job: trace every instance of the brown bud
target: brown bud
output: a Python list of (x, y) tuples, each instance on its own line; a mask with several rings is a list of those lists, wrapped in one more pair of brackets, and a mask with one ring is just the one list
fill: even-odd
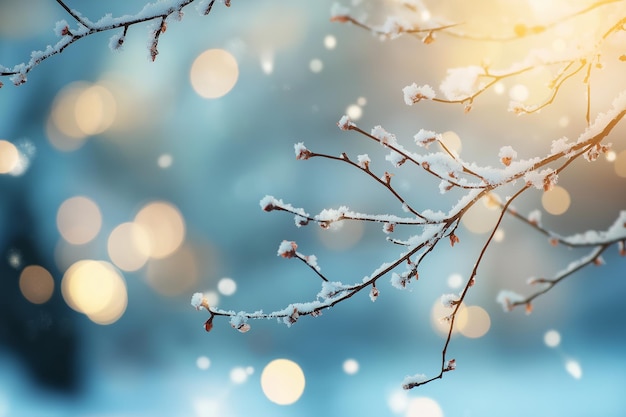
[(213, 326), (213, 321), (214, 315), (211, 315), (207, 321), (204, 324), (205, 331), (209, 332), (212, 330)]

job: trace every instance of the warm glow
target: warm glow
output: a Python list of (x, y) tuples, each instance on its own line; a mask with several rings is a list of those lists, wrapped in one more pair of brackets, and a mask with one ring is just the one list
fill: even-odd
[(569, 193), (562, 187), (558, 186), (554, 186), (552, 190), (544, 192), (542, 199), (542, 205), (545, 210), (549, 213), (554, 215), (558, 215), (562, 214), (567, 211), (570, 205), (571, 201)]
[(305, 377), (303, 371), (295, 362), (285, 359), (276, 359), (269, 363), (264, 369), (261, 375), (261, 386), (264, 393), (269, 400), (280, 405), (287, 405), (295, 403), (303, 393), (305, 386)]
[(615, 172), (619, 177), (626, 178), (626, 150), (624, 150), (617, 154), (614, 160), (614, 168)]
[(63, 296), (67, 304), (76, 311), (86, 314), (93, 322), (100, 324), (110, 324), (118, 320), (123, 314), (127, 305), (127, 294), (125, 281), (119, 272), (110, 264), (104, 261), (82, 260), (73, 264), (64, 274), (61, 287)]
[(198, 280), (199, 274), (199, 269), (197, 256), (191, 247), (183, 245), (174, 253), (164, 258), (156, 259), (152, 259), (148, 262), (146, 272), (146, 278), (149, 285), (160, 294), (166, 296), (174, 296), (179, 295), (191, 290)]
[(125, 271), (135, 271), (144, 266), (148, 259), (148, 255), (151, 250), (151, 244), (149, 236), (142, 226), (136, 223), (127, 222), (119, 225), (113, 230), (109, 236), (107, 244), (108, 255), (114, 264), (119, 268)]
[(75, 111), (77, 101), (81, 95), (87, 88), (88, 84), (84, 82), (75, 82), (68, 85), (58, 92), (52, 105), (51, 113), (50, 117), (54, 126), (65, 139), (77, 139), (81, 144), (86, 135), (77, 123)]
[(327, 35), (324, 39), (324, 44), (325, 48), (331, 50), (335, 48), (337, 44), (337, 41), (335, 37), (331, 35)]
[(470, 338), (478, 338), (484, 336), (489, 330), (491, 323), (488, 313), (482, 308), (478, 306), (469, 306), (464, 309), (459, 310), (455, 324), (458, 328), (458, 331), (463, 335)]
[(441, 140), (448, 150), (458, 155), (462, 149), (462, 143), (460, 138), (458, 134), (452, 131), (445, 131), (441, 136)]
[(86, 243), (94, 239), (99, 232), (102, 225), (102, 218), (99, 207), (91, 199), (81, 196), (77, 196), (68, 199), (63, 202), (59, 208), (57, 214), (57, 227), (61, 235), (67, 242), (77, 245)]
[(218, 98), (223, 96), (229, 92), (235, 85), (238, 79), (239, 73), (237, 62), (233, 55), (226, 51), (221, 49), (211, 49), (205, 51), (196, 58), (192, 65), (190, 73), (190, 81), (196, 93), (205, 98)]
[(510, 88), (509, 92), (509, 96), (511, 100), (518, 102), (523, 102), (527, 100), (529, 96), (529, 91), (528, 87), (522, 84), (517, 84)]
[(37, 304), (41, 304), (46, 302), (51, 298), (54, 288), (54, 280), (51, 274), (43, 267), (36, 265), (31, 265), (24, 268), (20, 274), (19, 283), (20, 290), (25, 298), (32, 303)]
[(430, 398), (426, 397), (418, 397), (416, 398), (411, 398), (408, 403), (405, 415), (405, 417), (444, 417), (443, 411), (439, 405), (436, 401)]
[(185, 237), (185, 225), (184, 220), (178, 209), (168, 202), (156, 201), (145, 205), (138, 213), (135, 217), (134, 222), (144, 229), (148, 237), (149, 245), (142, 245), (137, 248), (141, 251), (148, 251), (143, 253), (153, 258), (163, 258), (171, 254), (179, 248)]
[[(446, 307), (442, 304), (441, 300), (438, 298), (433, 305), (431, 309), (431, 324), (433, 328), (439, 335), (443, 336), (447, 336), (449, 329), (450, 322), (446, 318), (450, 316), (453, 312), (455, 308)], [(466, 305), (462, 303), (457, 313), (457, 318), (462, 311), (466, 309)], [(459, 329), (458, 320), (457, 320), (453, 329), (453, 334), (458, 333)]]
[(363, 236), (364, 232), (364, 227), (363, 222), (343, 221), (332, 223), (329, 229), (318, 228), (318, 235), (323, 244), (328, 248), (339, 251), (349, 249), (359, 242)]
[(9, 173), (15, 169), (18, 165), (20, 157), (18, 149), (12, 143), (5, 140), (0, 140), (0, 174), (4, 174)]
[(482, 205), (480, 201), (475, 204), (466, 212), (462, 218), (462, 223), (471, 233), (482, 234), (492, 231), (495, 226), (500, 215), (500, 211), (494, 209), (495, 206), (492, 200), (488, 197), (483, 197)]
[(358, 372), (359, 368), (359, 363), (354, 359), (349, 359), (345, 360), (342, 366), (344, 372), (350, 375), (356, 374)]
[(82, 133), (88, 136), (99, 134), (103, 132), (109, 128), (115, 120), (116, 110), (116, 102), (114, 96), (108, 89), (101, 85), (93, 85), (82, 90), (76, 98), (74, 109), (74, 115), (76, 120), (76, 124)]
[(452, 289), (456, 289), (460, 288), (463, 283), (463, 276), (457, 273), (452, 273), (448, 278), (447, 282), (448, 286)]

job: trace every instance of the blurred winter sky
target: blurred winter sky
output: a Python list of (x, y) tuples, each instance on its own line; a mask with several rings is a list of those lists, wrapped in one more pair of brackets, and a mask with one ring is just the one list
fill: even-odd
[[(302, 263), (275, 256), (281, 240), (295, 240), (301, 253), (316, 255), (321, 269), (332, 281), (356, 282), (399, 253), (377, 225), (349, 223), (334, 231), (311, 225), (297, 229), (290, 214), (262, 211), (258, 203), (267, 193), (312, 213), (345, 205), (358, 212), (403, 214), (400, 206), (385, 189), (348, 165), (323, 159), (295, 161), (293, 143), (302, 142), (315, 153), (370, 155), (374, 172), (395, 171), (394, 184), (420, 209), (448, 210), (460, 194), (439, 195), (438, 182), (417, 170), (392, 168), (380, 146), (355, 133), (340, 131), (335, 123), (347, 113), (366, 131), (380, 124), (408, 148), (421, 128), (460, 138), (460, 155), (468, 161), (497, 166), (499, 148), (511, 144), (523, 158), (549, 153), (551, 141), (566, 136), (574, 140), (585, 128), (585, 91), (581, 76), (567, 85), (554, 103), (539, 115), (517, 116), (506, 111), (510, 97), (541, 101), (543, 73), (507, 80), (478, 98), (467, 115), (461, 106), (427, 104), (404, 105), (401, 88), (412, 83), (438, 86), (448, 68), (488, 62), (504, 67), (529, 44), (465, 42), (441, 36), (429, 46), (412, 37), (383, 41), (356, 26), (329, 22), (332, 0), (261, 0), (252, 2), (234, 1), (229, 9), (217, 3), (209, 16), (201, 16), (191, 4), (180, 22), (171, 22), (160, 38), (157, 61), (148, 61), (149, 25), (130, 26), (123, 49), (114, 53), (108, 46), (112, 31), (87, 37), (36, 67), (21, 87), (4, 78), (0, 96), (0, 169), (17, 154), (20, 160), (0, 176), (0, 417), (177, 417), (380, 416), (471, 417), (475, 416), (616, 417), (626, 414), (626, 331), (622, 297), (626, 288), (626, 264), (613, 247), (603, 255), (606, 265), (586, 267), (537, 300), (531, 316), (518, 309), (506, 314), (494, 299), (502, 288), (530, 295), (529, 276), (550, 277), (586, 252), (551, 246), (543, 235), (508, 217), (486, 255), (466, 304), (475, 310), (476, 329), (454, 336), (448, 351), (458, 366), (443, 379), (405, 393), (400, 386), (405, 375), (438, 373), (444, 339), (438, 327), (440, 295), (457, 291), (465, 281), (487, 236), (485, 227), (497, 212), (479, 205), (459, 232), (460, 244), (431, 252), (408, 291), (395, 290), (384, 277), (376, 303), (363, 292), (317, 317), (304, 317), (290, 328), (272, 321), (251, 322), (252, 329), (243, 335), (217, 316), (210, 334), (203, 329), (206, 313), (191, 308), (191, 294), (202, 291), (219, 308), (267, 312), (314, 299), (322, 281)], [(539, 208), (544, 226), (564, 235), (609, 227), (626, 204), (624, 126), (613, 133), (613, 154), (592, 164), (580, 159), (562, 175), (557, 210), (542, 206), (542, 191), (529, 191), (515, 205), (523, 215)], [(0, 1), (0, 6), (0, 64), (9, 67), (29, 59), (30, 52), (55, 43), (55, 22), (76, 23), (55, 1)], [(545, 22), (568, 7), (579, 9), (590, 2), (497, 1), (439, 2), (432, 12), (483, 30), (491, 24), (499, 30), (520, 20)], [(304, 374), (304, 392), (296, 390), (288, 405), (277, 405), (271, 383), (260, 381), (274, 359), (286, 359)], [(592, 114), (606, 110), (623, 85), (623, 65), (594, 75)], [(94, 21), (106, 14), (136, 14), (142, 1), (67, 3)], [(362, 3), (355, 11), (380, 24), (385, 20), (376, 1)], [(159, 237), (148, 250), (133, 245), (140, 224)], [(277, 380), (294, 377), (278, 370)]]

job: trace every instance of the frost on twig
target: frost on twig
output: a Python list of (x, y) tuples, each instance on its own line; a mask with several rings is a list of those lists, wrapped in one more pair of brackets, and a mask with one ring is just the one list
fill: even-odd
[[(53, 28), (54, 33), (58, 39), (54, 45), (48, 45), (42, 50), (33, 51), (28, 61), (9, 67), (0, 65), (0, 77), (8, 76), (14, 85), (21, 85), (27, 81), (27, 74), (46, 59), (61, 53), (68, 47), (81, 39), (100, 32), (115, 31), (109, 41), (109, 49), (117, 50), (122, 49), (129, 27), (146, 22), (153, 22), (150, 27), (148, 44), (148, 58), (154, 62), (159, 52), (158, 45), (160, 36), (165, 32), (169, 21), (180, 21), (183, 16), (183, 8), (197, 0), (161, 0), (146, 4), (140, 11), (130, 15), (125, 15), (117, 17), (107, 14), (96, 21), (92, 21), (82, 15), (77, 11), (68, 7), (63, 0), (55, 0), (70, 16), (75, 21), (71, 25), (65, 20), (58, 21)], [(211, 10), (216, 0), (203, 0), (198, 2), (198, 11), (206, 16)], [(230, 6), (230, 0), (222, 0), (226, 6)]]
[[(529, 298), (510, 291), (501, 292), (497, 300), (507, 311), (524, 304), (527, 314), (532, 311), (534, 299), (552, 288), (559, 282), (587, 265), (603, 265), (601, 254), (614, 244), (626, 256), (626, 212), (621, 212), (614, 224), (605, 231), (563, 237), (543, 227), (539, 212), (533, 211), (525, 218), (511, 205), (524, 193), (545, 192), (553, 189), (573, 161), (585, 159), (591, 162), (609, 150), (608, 138), (626, 115), (626, 92), (621, 84), (612, 101), (592, 118), (587, 93), (586, 128), (573, 140), (556, 138), (546, 146), (544, 155), (523, 159), (512, 146), (504, 146), (490, 153), (491, 165), (481, 165), (466, 160), (445, 145), (440, 133), (418, 126), (411, 140), (399, 137), (380, 125), (364, 130), (346, 115), (336, 123), (340, 130), (378, 144), (385, 156), (379, 159), (366, 154), (351, 155), (342, 152), (339, 156), (318, 152), (300, 142), (294, 145), (295, 158), (301, 160), (324, 159), (347, 165), (361, 173), (372, 186), (381, 188), (404, 214), (370, 213), (343, 206), (323, 209), (316, 215), (271, 196), (266, 196), (259, 202), (263, 211), (281, 211), (293, 215), (297, 227), (316, 226), (326, 229), (337, 222), (367, 222), (380, 224), (385, 241), (399, 248), (396, 256), (382, 262), (364, 277), (342, 276), (342, 281), (335, 280), (318, 266), (316, 256), (301, 254), (295, 241), (285, 240), (279, 244), (277, 255), (287, 260), (296, 259), (304, 263), (321, 279), (319, 292), (307, 302), (291, 303), (276, 312), (238, 312), (209, 308), (210, 319), (221, 316), (229, 317), (234, 328), (247, 330), (249, 320), (274, 318), (290, 327), (306, 315), (314, 317), (365, 290), (373, 302), (381, 296), (384, 284), (404, 291), (419, 279), (433, 279), (419, 276), (421, 267), (428, 255), (444, 246), (470, 252), (475, 260), (459, 293), (442, 295), (441, 302), (450, 312), (446, 317), (447, 331), (437, 372), (429, 377), (421, 373), (405, 378), (402, 384), (405, 389), (411, 389), (442, 378), (448, 372), (456, 369), (456, 360), (448, 353), (457, 316), (470, 290), (476, 285), (485, 255), (506, 215), (521, 220), (532, 229), (547, 236), (554, 244), (591, 248), (588, 254), (572, 262), (552, 279), (535, 278), (530, 281), (544, 286)], [(351, 23), (368, 30), (385, 39), (395, 38), (404, 34), (419, 36), (424, 43), (432, 44), (437, 34), (450, 36), (461, 41), (487, 40), (505, 42), (547, 33), (559, 24), (589, 12), (611, 6), (621, 7), (614, 23), (600, 30), (595, 42), (583, 42), (558, 54), (547, 54), (542, 50), (526, 50), (517, 62), (506, 68), (497, 70), (483, 64), (447, 70), (439, 87), (439, 94), (430, 85), (413, 83), (402, 90), (404, 101), (408, 106), (426, 102), (437, 104), (463, 104), (468, 112), (476, 98), (501, 80), (543, 68), (555, 70), (556, 74), (549, 84), (550, 93), (545, 101), (528, 105), (513, 102), (509, 107), (517, 113), (536, 113), (553, 102), (564, 83), (579, 74), (588, 74), (601, 55), (607, 42), (625, 30), (626, 14), (623, 4), (610, 0), (600, 0), (588, 7), (540, 25), (516, 24), (509, 35), (472, 36), (464, 32), (461, 24), (432, 20), (416, 23), (415, 19), (389, 18), (381, 25), (372, 25), (351, 16), (349, 9), (338, 7), (333, 8), (331, 21)], [(414, 181), (422, 188), (431, 184), (443, 193), (456, 193), (457, 201), (444, 210), (418, 209), (409, 204), (406, 192), (395, 185), (394, 174), (411, 166), (419, 172)], [(466, 213), (483, 198), (500, 209), (499, 216), (480, 248), (464, 247), (459, 226)], [(498, 197), (498, 192), (506, 187), (514, 191), (505, 198)], [(399, 228), (408, 231), (408, 237), (394, 237)], [(422, 5), (408, 9), (410, 13), (424, 12)], [(589, 91), (590, 83), (588, 75), (582, 81)], [(438, 152), (430, 145), (438, 145)]]

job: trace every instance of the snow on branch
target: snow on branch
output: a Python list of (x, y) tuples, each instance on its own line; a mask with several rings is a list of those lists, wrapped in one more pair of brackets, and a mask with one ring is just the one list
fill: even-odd
[[(197, 0), (159, 0), (153, 3), (148, 3), (138, 12), (132, 15), (125, 15), (117, 17), (107, 14), (95, 22), (90, 20), (79, 12), (70, 8), (61, 0), (55, 0), (70, 16), (75, 23), (71, 24), (64, 20), (58, 21), (54, 27), (54, 34), (60, 38), (54, 45), (47, 45), (45, 49), (32, 52), (28, 61), (9, 67), (0, 65), (0, 77), (9, 76), (12, 83), (17, 86), (23, 84), (27, 81), (27, 74), (46, 59), (61, 53), (68, 47), (81, 39), (100, 32), (118, 31), (110, 37), (109, 46), (111, 50), (118, 50), (123, 46), (128, 30), (132, 26), (151, 21), (148, 48), (149, 59), (154, 61), (159, 53), (158, 48), (159, 37), (167, 30), (168, 22), (181, 20), (184, 14), (183, 9)], [(198, 12), (207, 16), (211, 11), (216, 0), (199, 0), (197, 8)], [(230, 6), (230, 0), (221, 0), (226, 6)], [(0, 81), (0, 87), (4, 85)]]
[[(479, 270), (496, 233), (507, 215), (520, 220), (530, 228), (548, 237), (554, 245), (591, 248), (589, 253), (574, 260), (552, 278), (534, 278), (529, 282), (543, 286), (528, 298), (506, 290), (497, 299), (507, 311), (523, 304), (529, 314), (532, 310), (532, 301), (549, 291), (558, 283), (586, 266), (604, 264), (601, 253), (616, 245), (621, 255), (626, 255), (626, 211), (621, 211), (612, 225), (603, 231), (590, 231), (565, 237), (542, 226), (538, 211), (523, 217), (512, 205), (525, 192), (550, 191), (574, 161), (584, 159), (591, 162), (610, 149), (608, 139), (626, 115), (626, 91), (623, 85), (613, 85), (614, 99), (592, 118), (590, 107), (591, 84), (589, 74), (599, 68), (598, 62), (605, 51), (603, 47), (609, 38), (623, 37), (626, 26), (624, 3), (614, 0), (599, 0), (582, 9), (541, 25), (515, 25), (509, 35), (471, 35), (461, 31), (463, 25), (430, 19), (417, 25), (412, 17), (392, 16), (381, 26), (374, 26), (352, 17), (349, 10), (340, 6), (333, 7), (331, 21), (351, 23), (387, 39), (406, 34), (419, 36), (424, 43), (431, 44), (437, 34), (445, 34), (462, 41), (482, 40), (508, 42), (513, 40), (547, 33), (566, 21), (605, 7), (622, 6), (613, 16), (619, 15), (615, 23), (601, 30), (594, 42), (584, 42), (558, 54), (548, 54), (543, 51), (530, 50), (515, 64), (503, 70), (494, 70), (483, 64), (449, 70), (440, 85), (441, 98), (430, 85), (411, 84), (403, 89), (404, 102), (410, 106), (427, 100), (440, 104), (464, 104), (467, 112), (477, 97), (500, 80), (541, 68), (554, 67), (558, 69), (550, 85), (550, 93), (547, 101), (531, 106), (513, 105), (515, 113), (535, 113), (553, 103), (565, 82), (580, 74), (585, 74), (583, 82), (587, 90), (586, 126), (576, 139), (557, 138), (547, 145), (545, 155), (522, 159), (512, 146), (504, 146), (491, 154), (493, 166), (466, 161), (446, 146), (440, 133), (420, 127), (412, 138), (400, 138), (379, 124), (366, 131), (345, 115), (337, 123), (339, 130), (379, 144), (385, 157), (377, 159), (366, 154), (348, 155), (332, 155), (314, 151), (301, 142), (294, 145), (295, 158), (304, 161), (322, 159), (348, 165), (359, 172), (375, 187), (381, 187), (404, 214), (370, 213), (353, 210), (346, 206), (325, 209), (314, 215), (272, 196), (266, 196), (259, 202), (263, 211), (282, 211), (293, 215), (297, 228), (313, 224), (327, 230), (335, 222), (352, 221), (381, 223), (384, 240), (400, 248), (397, 254), (375, 268), (365, 277), (342, 277), (343, 282), (334, 279), (320, 268), (314, 255), (303, 255), (295, 241), (285, 240), (279, 244), (277, 255), (285, 259), (295, 258), (304, 263), (321, 279), (320, 290), (306, 302), (291, 303), (282, 309), (267, 313), (262, 311), (238, 312), (210, 307), (199, 292), (192, 297), (192, 306), (210, 313), (204, 329), (211, 330), (214, 317), (228, 317), (232, 326), (240, 331), (249, 331), (249, 320), (273, 318), (290, 326), (305, 316), (315, 316), (367, 289), (372, 303), (383, 294), (384, 278), (392, 288), (403, 290), (419, 279), (433, 279), (420, 276), (421, 265), (428, 255), (444, 245), (471, 252), (474, 261), (459, 294), (442, 294), (441, 301), (451, 312), (446, 316), (447, 334), (441, 352), (440, 365), (431, 377), (419, 373), (405, 378), (401, 386), (411, 389), (442, 378), (448, 372), (456, 369), (456, 360), (448, 352), (459, 311), (470, 290), (479, 282)], [(441, 193), (455, 193), (459, 200), (443, 211), (431, 209), (419, 210), (408, 203), (407, 194), (393, 182), (394, 173), (407, 167), (417, 168), (419, 174), (414, 181), (421, 187), (434, 186)], [(481, 199), (487, 199), (501, 210), (487, 237), (479, 248), (465, 247), (458, 228), (466, 213)], [(426, 12), (421, 2), (404, 0), (409, 15)], [(399, 228), (409, 232), (409, 237), (401, 239), (391, 237)], [(498, 193), (505, 188), (515, 190), (502, 200)], [(429, 150), (431, 144), (439, 144), (440, 151)]]

